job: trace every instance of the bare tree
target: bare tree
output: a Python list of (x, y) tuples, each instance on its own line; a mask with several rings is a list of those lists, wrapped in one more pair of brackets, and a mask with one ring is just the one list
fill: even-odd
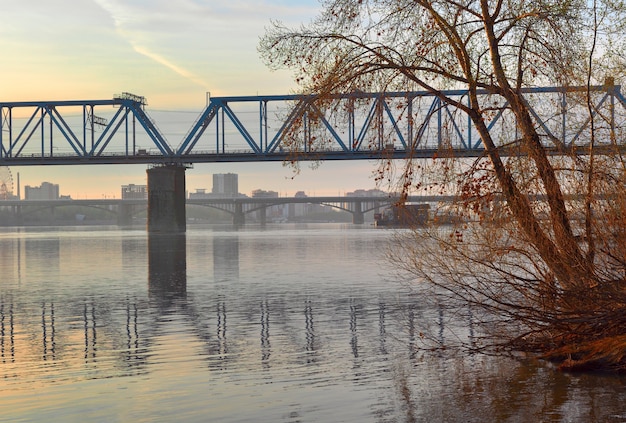
[[(292, 31), (275, 22), (261, 41), (260, 50), (270, 66), (292, 68), (304, 94), (314, 94), (319, 107), (339, 112), (334, 95), (342, 92), (423, 90), (470, 119), (484, 147), (484, 156), (472, 162), (444, 151), (427, 164), (409, 157), (398, 169), (383, 159), (380, 178), (396, 182), (404, 195), (427, 188), (458, 195), (453, 207), (458, 215), (476, 220), (454, 228), (438, 226), (419, 228), (400, 238), (392, 261), (417, 278), (430, 298), (458, 308), (472, 307), (483, 336), (463, 344), (472, 348), (537, 351), (550, 358), (561, 360), (564, 367), (604, 366), (624, 370), (626, 347), (626, 169), (621, 154), (622, 128), (609, 105), (597, 101), (599, 96), (617, 92), (613, 80), (622, 76), (624, 68), (620, 54), (626, 9), (621, 1), (503, 0), (330, 0), (323, 3), (323, 13), (309, 25)], [(527, 88), (552, 85), (564, 87), (563, 100), (580, 106), (570, 119), (581, 121), (585, 133), (577, 135), (578, 147), (566, 145), (541, 124), (524, 93)], [(505, 116), (509, 125), (497, 134), (488, 126), (495, 116)], [(542, 108), (556, 116), (564, 111), (546, 103)], [(462, 98), (449, 94), (451, 89), (467, 90)], [(463, 230), (463, 243), (449, 234)]]

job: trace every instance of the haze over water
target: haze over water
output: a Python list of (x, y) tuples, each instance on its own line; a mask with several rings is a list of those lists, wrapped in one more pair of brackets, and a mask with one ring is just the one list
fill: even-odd
[(425, 323), (437, 328), (445, 343), (450, 324), (466, 327), (443, 309), (428, 309), (409, 285), (394, 279), (384, 259), (392, 232), (367, 226), (330, 224), (249, 226), (234, 232), (229, 226), (191, 226), (185, 236), (148, 236), (143, 228), (128, 231), (110, 227), (30, 228), (2, 228), (0, 241), (0, 421), (205, 422), (523, 422), (626, 422), (626, 377), (620, 376), (558, 373), (545, 364), (476, 356), (418, 352), (419, 328)]

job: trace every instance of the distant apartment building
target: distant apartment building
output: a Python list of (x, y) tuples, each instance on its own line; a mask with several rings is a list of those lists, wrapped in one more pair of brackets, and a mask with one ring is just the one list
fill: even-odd
[[(289, 206), (289, 217), (292, 218), (309, 214), (318, 213), (322, 213), (328, 210), (326, 206), (320, 204), (308, 203), (290, 203)], [(294, 196), (296, 198), (306, 198), (309, 196), (303, 191), (297, 191)]]
[(279, 193), (274, 191), (267, 191), (259, 189), (255, 189), (251, 194), (252, 198), (277, 198), (279, 197)]
[(390, 194), (384, 191), (377, 189), (371, 189), (367, 190), (363, 189), (358, 189), (354, 191), (345, 193), (345, 196), (350, 197), (388, 197)]
[[(288, 214), (288, 209), (285, 204), (280, 204), (266, 208), (266, 217), (271, 220), (282, 220), (287, 218)], [(279, 198), (279, 193), (274, 191), (266, 191), (261, 189), (257, 189), (252, 191), (251, 196), (253, 198)]]
[(128, 185), (122, 185), (121, 190), (121, 199), (148, 199), (148, 194), (147, 185), (140, 185), (130, 184)]
[(211, 193), (207, 193), (205, 189), (196, 189), (196, 191), (188, 194), (188, 198), (191, 199), (205, 199), (212, 198)]
[(228, 173), (226, 174), (213, 174), (213, 186), (212, 191), (213, 197), (239, 197), (238, 184), (238, 174)]
[(27, 185), (24, 188), (24, 194), (26, 200), (57, 200), (60, 198), (59, 191), (59, 185), (47, 182), (43, 182), (39, 187), (34, 187)]
[(213, 184), (212, 191), (210, 192), (203, 188), (198, 189), (194, 192), (190, 192), (187, 197), (190, 199), (213, 199), (232, 198), (245, 197), (245, 195), (238, 193), (238, 174), (228, 173), (226, 174), (213, 174)]

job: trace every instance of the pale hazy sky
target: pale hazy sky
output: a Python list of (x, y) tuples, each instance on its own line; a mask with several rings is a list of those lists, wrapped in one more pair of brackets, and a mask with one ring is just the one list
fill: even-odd
[[(274, 19), (294, 27), (312, 21), (321, 6), (314, 0), (0, 0), (0, 51), (3, 55), (0, 70), (0, 101), (107, 99), (123, 91), (145, 96), (148, 101), (147, 111), (162, 109), (195, 111), (199, 114), (205, 104), (207, 90), (212, 96), (273, 94), (288, 94), (296, 88), (289, 72), (271, 72), (263, 64), (257, 51), (259, 38)], [(257, 188), (277, 191), (284, 195), (292, 195), (301, 189), (311, 195), (333, 195), (360, 188), (375, 188), (371, 175), (375, 165), (370, 162), (327, 162), (314, 172), (306, 169), (292, 180), (292, 171), (280, 163), (202, 164), (187, 171), (187, 187), (190, 192), (198, 188), (211, 189), (213, 173), (239, 173), (240, 192), (247, 194)], [(145, 166), (118, 165), (114, 166), (79, 166), (11, 167), (14, 179), (19, 171), (22, 185), (37, 186), (44, 181), (60, 184), (60, 193), (77, 198), (111, 196), (119, 198), (121, 184), (146, 184)]]

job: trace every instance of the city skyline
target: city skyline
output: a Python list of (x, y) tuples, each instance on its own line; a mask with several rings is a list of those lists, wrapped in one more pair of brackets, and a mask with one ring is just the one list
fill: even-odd
[[(274, 19), (294, 27), (315, 19), (320, 7), (316, 0), (215, 1), (145, 2), (113, 0), (95, 0), (80, 2), (62, 0), (52, 3), (41, 0), (5, 4), (0, 19), (0, 47), (10, 59), (0, 70), (0, 101), (108, 99), (125, 90), (147, 98), (147, 113), (183, 112), (190, 119), (179, 126), (183, 133), (205, 107), (207, 96), (275, 94), (287, 94), (298, 90), (289, 71), (269, 71), (257, 52), (259, 38)], [(212, 174), (234, 172), (241, 175), (241, 192), (263, 188), (289, 194), (301, 191), (330, 195), (359, 188), (375, 188), (372, 172), (375, 168), (374, 162), (344, 162), (338, 163), (324, 162), (313, 172), (305, 162), (299, 175), (281, 163), (259, 163), (199, 164), (186, 171), (188, 191), (205, 187)], [(12, 167), (12, 173), (20, 173), (22, 186), (53, 180), (61, 186), (64, 194), (77, 198), (119, 195), (119, 186), (130, 183), (141, 184), (146, 180), (146, 167), (139, 165), (76, 165), (72, 166), (30, 166)]]
[[(19, 195), (19, 199), (28, 199), (27, 190), (34, 192), (52, 186), (56, 187), (57, 198), (86, 199), (93, 199), (108, 198), (115, 199), (122, 198), (122, 192), (125, 188), (132, 187), (145, 187), (147, 184), (131, 183), (123, 184), (118, 187), (116, 193), (112, 194), (101, 193), (100, 195), (79, 197), (75, 197), (67, 193), (61, 185), (51, 180), (46, 181), (42, 181), (38, 184), (23, 184), (20, 180), (18, 183), (18, 175), (14, 175), (12, 195), (16, 200)], [(280, 197), (295, 197), (303, 193), (307, 196), (343, 196), (360, 192), (376, 191), (376, 188), (368, 188), (358, 187), (348, 190), (326, 193), (314, 191), (298, 190), (294, 192), (282, 192), (275, 190), (270, 187), (257, 187), (248, 192), (243, 192), (239, 189), (239, 194), (249, 197), (254, 197), (254, 191), (260, 191), (275, 192)], [(186, 190), (186, 197), (190, 197), (191, 195), (199, 191), (210, 192), (215, 192), (215, 186), (206, 185), (208, 186), (196, 188), (192, 190), (188, 188)], [(224, 174), (209, 174), (213, 179), (218, 175), (226, 175)], [(238, 174), (233, 174), (238, 177)]]

